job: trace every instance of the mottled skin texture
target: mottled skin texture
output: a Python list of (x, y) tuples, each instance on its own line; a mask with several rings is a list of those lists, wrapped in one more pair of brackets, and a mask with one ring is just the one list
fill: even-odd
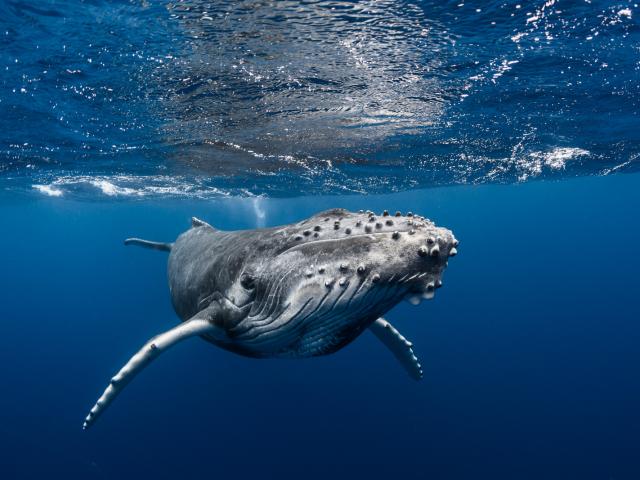
[(381, 316), (404, 298), (416, 304), (423, 298), (431, 298), (441, 283), (441, 276), (449, 257), (456, 254), (457, 241), (451, 232), (419, 216), (383, 213), (380, 217), (370, 212), (355, 213), (340, 209), (320, 213), (301, 222), (273, 228), (230, 232), (220, 231), (197, 219), (193, 219), (193, 226), (179, 237), (173, 245), (132, 238), (124, 243), (170, 252), (168, 274), (172, 302), (183, 323), (150, 339), (116, 374), (85, 419), (83, 428), (88, 428), (113, 401), (131, 379), (164, 351), (184, 339), (199, 336), (225, 349), (250, 357), (309, 357), (335, 352), (355, 339), (367, 328), (389, 349), (411, 377), (418, 380), (422, 377), (422, 369), (409, 341)]
[(169, 281), (174, 309), (184, 321), (211, 306), (215, 313), (211, 319), (226, 335), (206, 335), (205, 339), (234, 352), (255, 357), (305, 357), (332, 353), (346, 345), (407, 295), (420, 295), (436, 288), (448, 257), (456, 242), (451, 232), (417, 216), (375, 215), (367, 212), (357, 213), (336, 209), (320, 213), (302, 222), (272, 228), (243, 231), (223, 232), (206, 225), (196, 226), (181, 235), (174, 244), (169, 259)]

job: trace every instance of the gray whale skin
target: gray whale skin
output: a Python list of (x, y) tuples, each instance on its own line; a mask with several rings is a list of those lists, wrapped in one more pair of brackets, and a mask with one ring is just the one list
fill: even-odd
[(194, 217), (191, 228), (179, 236), (174, 243), (163, 243), (131, 238), (126, 243), (169, 252), (168, 277), (172, 303), (182, 323), (148, 341), (111, 380), (107, 388), (86, 417), (83, 428), (90, 426), (131, 379), (164, 350), (186, 338), (198, 336), (224, 349), (249, 357), (309, 357), (332, 353), (342, 348), (368, 329), (391, 351), (413, 379), (422, 379), (422, 370), (409, 342), (389, 323), (381, 317), (403, 299), (418, 305), (423, 298), (432, 298), (450, 257), (456, 255), (458, 242), (449, 230), (437, 227), (429, 220), (420, 215), (384, 212), (379, 216), (370, 211), (350, 212), (341, 208), (319, 213), (301, 222), (270, 228), (239, 231), (221, 231)]

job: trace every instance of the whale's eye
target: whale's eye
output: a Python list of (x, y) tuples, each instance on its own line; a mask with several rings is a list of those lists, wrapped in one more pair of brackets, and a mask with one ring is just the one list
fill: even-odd
[(246, 273), (243, 273), (240, 280), (241, 285), (246, 289), (253, 289), (255, 286), (255, 282), (254, 278), (250, 275)]

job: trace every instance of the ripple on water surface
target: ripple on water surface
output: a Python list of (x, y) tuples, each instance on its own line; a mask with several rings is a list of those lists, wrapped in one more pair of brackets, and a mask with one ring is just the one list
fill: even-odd
[(50, 196), (102, 194), (112, 196), (182, 195), (195, 196), (361, 192), (376, 192), (454, 183), (510, 182), (637, 170), (640, 153), (639, 115), (640, 61), (637, 6), (629, 2), (485, 2), (481, 5), (458, 2), (363, 1), (351, 3), (327, 2), (186, 1), (166, 4), (96, 2), (71, 9), (66, 2), (4, 2), (0, 7), (0, 156), (0, 179), (10, 187), (33, 186), (34, 190)]

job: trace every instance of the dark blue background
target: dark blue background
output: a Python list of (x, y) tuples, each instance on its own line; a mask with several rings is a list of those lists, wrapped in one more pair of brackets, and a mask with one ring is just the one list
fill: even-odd
[[(1, 194), (0, 344), (0, 478), (280, 478), (585, 479), (640, 479), (640, 385), (639, 228), (637, 214), (640, 203), (637, 174), (607, 177), (509, 186), (452, 187), (384, 196), (310, 197), (286, 200), (234, 199), (211, 201), (85, 201)], [(452, 229), (461, 241), (460, 254), (452, 260), (436, 299), (416, 308), (402, 303), (387, 316), (415, 345), (426, 372), (422, 383), (412, 382), (387, 351), (368, 333), (334, 356), (300, 361), (256, 360), (238, 357), (196, 339), (180, 344), (144, 371), (90, 431), (82, 432), (82, 419), (112, 375), (145, 340), (175, 324), (165, 277), (166, 254), (122, 246), (122, 239), (130, 235), (172, 241), (194, 214), (225, 230), (294, 221), (332, 206), (417, 211)]]

